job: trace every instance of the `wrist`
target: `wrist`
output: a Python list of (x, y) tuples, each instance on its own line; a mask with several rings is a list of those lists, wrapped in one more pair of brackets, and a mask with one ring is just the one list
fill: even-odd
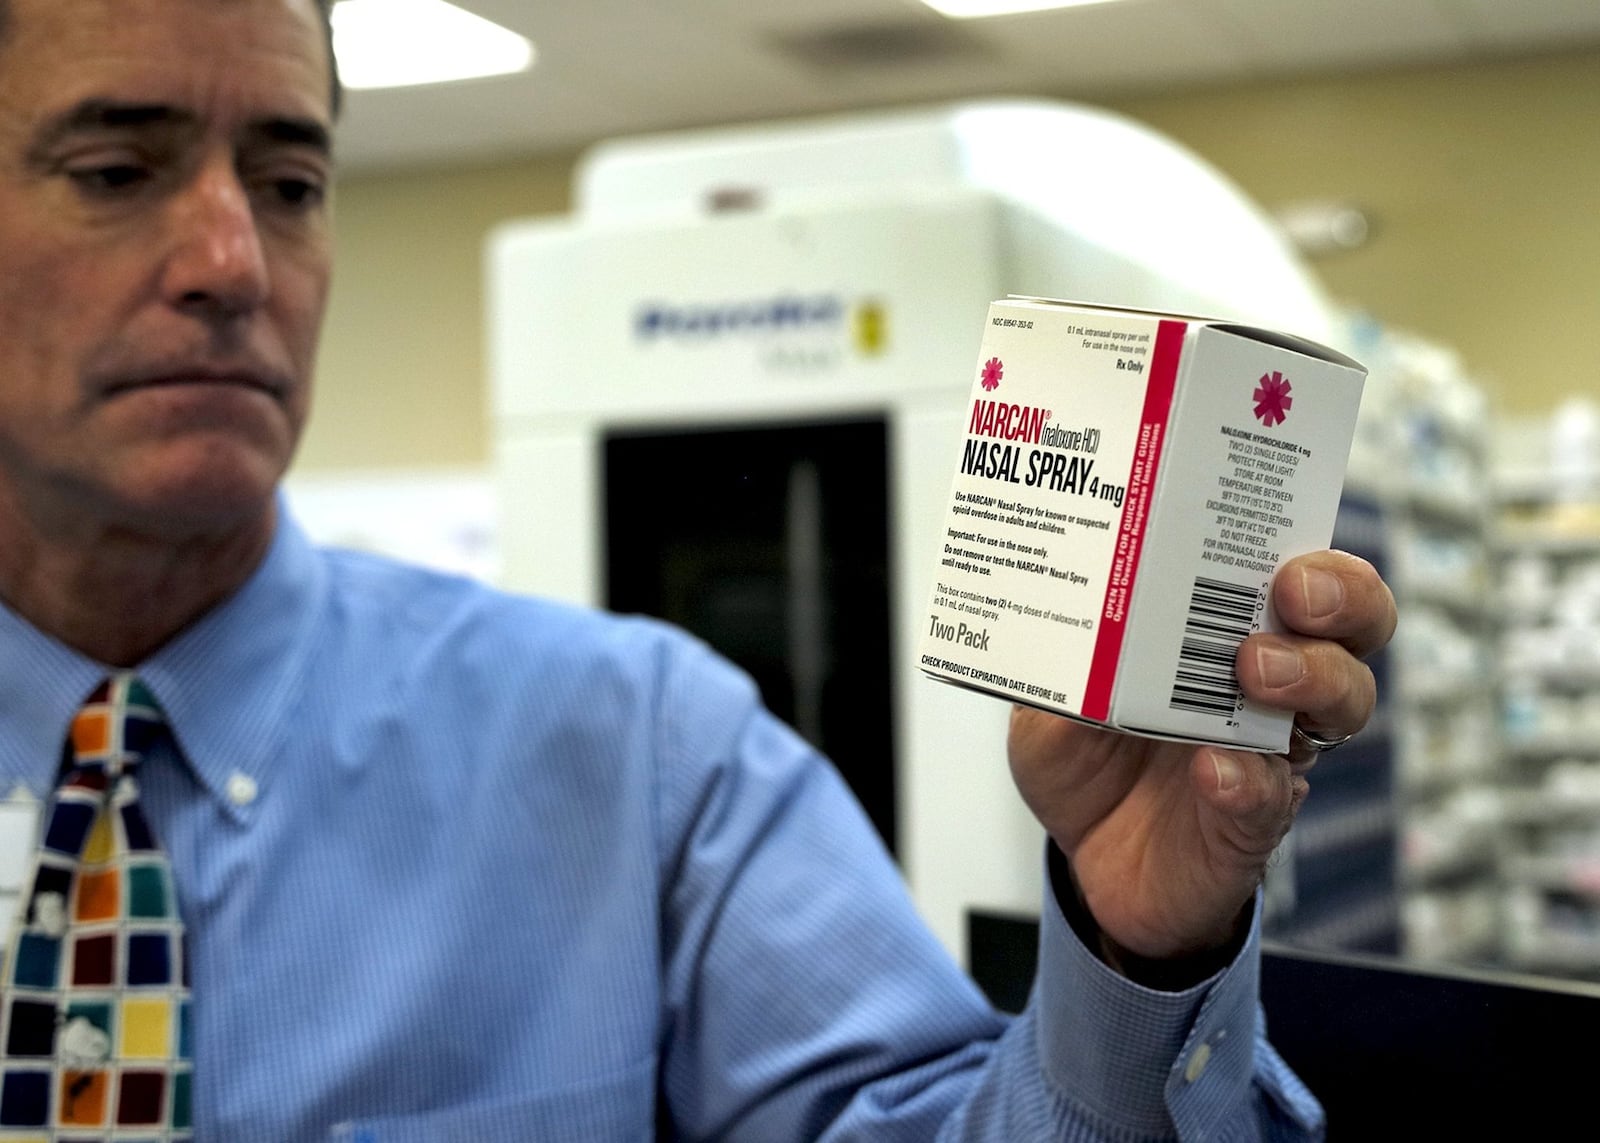
[(1226, 939), (1213, 948), (1171, 957), (1152, 958), (1139, 955), (1123, 947), (1101, 928), (1089, 908), (1068, 859), (1054, 842), (1047, 843), (1049, 878), (1053, 894), (1069, 925), (1082, 943), (1103, 963), (1120, 975), (1142, 986), (1161, 991), (1184, 991), (1212, 977), (1232, 963), (1248, 939), (1253, 912), (1253, 901), (1246, 901), (1236, 918)]

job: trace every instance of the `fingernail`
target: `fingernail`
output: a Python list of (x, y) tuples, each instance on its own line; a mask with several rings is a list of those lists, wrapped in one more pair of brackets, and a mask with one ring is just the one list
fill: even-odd
[(1226, 754), (1213, 751), (1211, 755), (1217, 778), (1218, 789), (1222, 791), (1228, 791), (1238, 786), (1242, 779), (1242, 770), (1237, 760)]
[(1288, 686), (1298, 681), (1303, 673), (1303, 663), (1298, 652), (1280, 646), (1268, 644), (1257, 648), (1256, 654), (1258, 671), (1265, 685), (1274, 689)]
[(1302, 573), (1302, 588), (1308, 615), (1313, 618), (1322, 618), (1335, 612), (1343, 604), (1344, 592), (1342, 581), (1332, 574), (1316, 569), (1304, 569)]

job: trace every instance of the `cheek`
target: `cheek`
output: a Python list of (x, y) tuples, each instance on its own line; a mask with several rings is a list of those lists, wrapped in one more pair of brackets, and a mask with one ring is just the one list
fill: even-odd
[(310, 411), (314, 370), (329, 290), (329, 279), (326, 270), (309, 272), (304, 267), (300, 272), (281, 282), (276, 292), (274, 323), (290, 368), (299, 382), (289, 403), (288, 411), (297, 433), (302, 430)]
[(330, 289), (330, 261), (324, 253), (318, 256), (307, 256), (283, 263), (274, 281), (275, 307), (280, 333), (299, 367), (308, 371), (315, 355)]
[(14, 411), (24, 404), (38, 406), (54, 392), (64, 404), (76, 393), (75, 380), (87, 351), (87, 324), (81, 313), (90, 300), (69, 287), (65, 275), (39, 272), (24, 264), (0, 275), (0, 403)]

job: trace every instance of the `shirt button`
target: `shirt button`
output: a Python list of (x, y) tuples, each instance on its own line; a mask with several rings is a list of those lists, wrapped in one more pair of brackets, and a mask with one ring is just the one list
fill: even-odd
[(236, 772), (228, 779), (226, 786), (226, 795), (235, 806), (242, 807), (248, 806), (256, 799), (258, 792), (258, 785), (254, 779), (244, 773)]
[(1209, 1063), (1212, 1055), (1212, 1050), (1209, 1044), (1202, 1043), (1193, 1052), (1184, 1071), (1184, 1076), (1187, 1083), (1194, 1083), (1201, 1077)]

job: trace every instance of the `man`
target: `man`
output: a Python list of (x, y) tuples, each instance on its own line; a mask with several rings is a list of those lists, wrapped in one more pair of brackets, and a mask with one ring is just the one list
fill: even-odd
[[(168, 1138), (256, 1140), (991, 1139), (1188, 1135), (1236, 1139), (1317, 1131), (1318, 1109), (1256, 1035), (1254, 894), (1264, 865), (1304, 794), (1310, 747), (1283, 758), (1133, 740), (1018, 710), (1008, 746), (1019, 789), (1053, 838), (1037, 994), (1024, 1017), (1002, 1025), (917, 922), (883, 853), (831, 770), (757, 706), (749, 683), (688, 639), (657, 626), (517, 599), (380, 561), (312, 550), (274, 497), (302, 427), (330, 266), (331, 108), (325, 14), (313, 0), (0, 0), (0, 789), (49, 800), (72, 712), (111, 668), (135, 669), (166, 716), (137, 773), (144, 815), (171, 862), (194, 1004), (167, 1046), (193, 1048), (193, 1091), (151, 1106)], [(1387, 589), (1360, 560), (1326, 552), (1291, 562), (1273, 592), (1293, 635), (1253, 637), (1237, 662), (1243, 689), (1330, 740), (1359, 729), (1374, 706), (1373, 679), (1357, 659), (1388, 639), (1395, 617)], [(74, 1047), (68, 1075), (37, 1104), (123, 1115), (133, 1065), (146, 1052), (106, 1017), (62, 1001), (59, 1055), (75, 1022), (102, 1031), (105, 1058)], [(18, 926), (42, 941), (53, 923), (29, 905)]]

